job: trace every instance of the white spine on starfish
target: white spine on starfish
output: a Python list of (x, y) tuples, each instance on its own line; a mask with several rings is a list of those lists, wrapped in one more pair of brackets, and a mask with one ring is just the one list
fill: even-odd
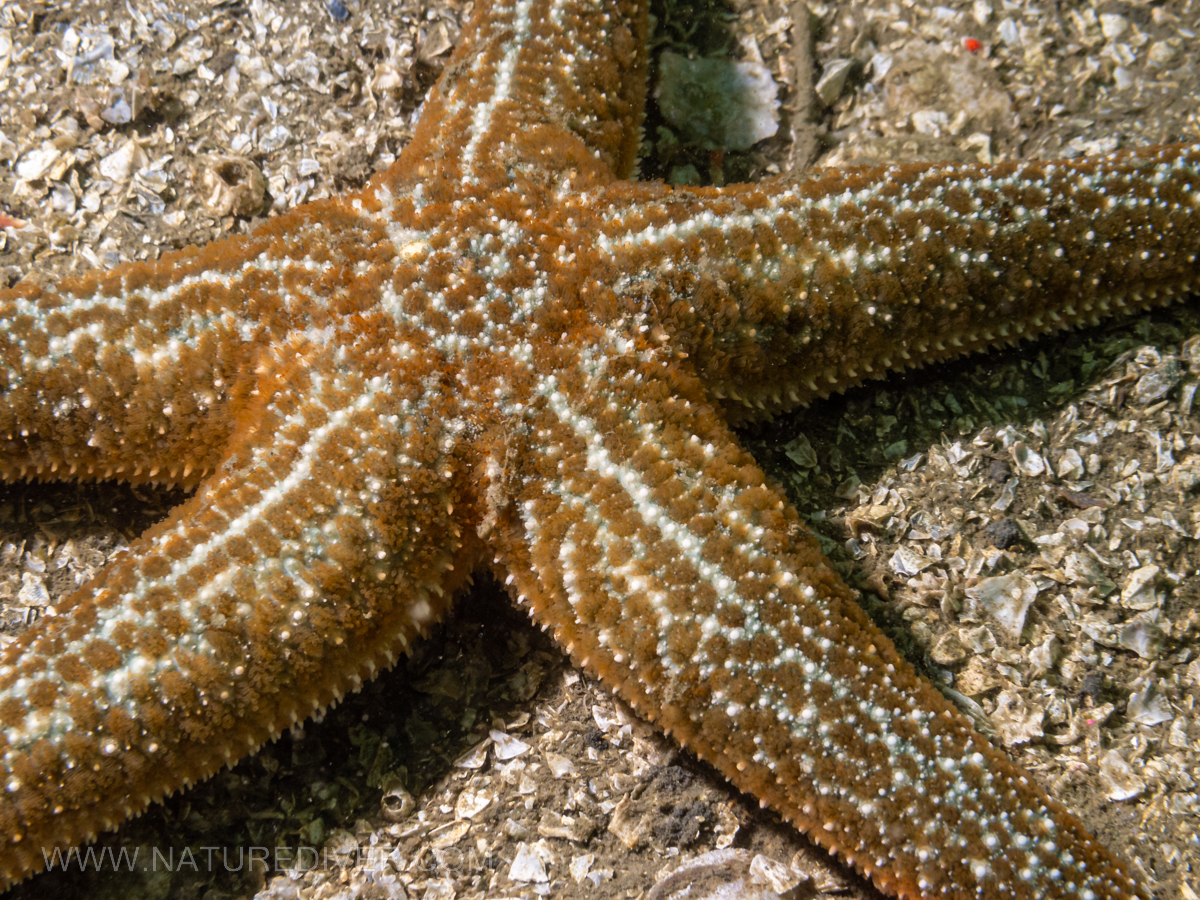
[[(408, 227), (400, 223), (395, 215), (396, 207), (396, 199), (387, 185), (379, 185), (375, 191), (375, 197), (381, 208), (373, 217), (374, 221), (383, 226), (400, 262), (412, 258), (418, 258), (427, 251), (432, 232)], [(415, 193), (411, 197), (415, 207), (420, 208)]]
[(530, 13), (533, 7), (533, 0), (522, 0), (516, 5), (512, 26), (513, 35), (501, 48), (501, 58), (496, 71), (493, 91), (489, 99), (475, 107), (469, 132), (469, 138), (462, 152), (461, 161), (462, 183), (469, 184), (476, 180), (474, 165), (480, 143), (491, 130), (493, 117), (497, 108), (511, 101), (513, 76), (520, 56), (525, 49), (530, 36)]

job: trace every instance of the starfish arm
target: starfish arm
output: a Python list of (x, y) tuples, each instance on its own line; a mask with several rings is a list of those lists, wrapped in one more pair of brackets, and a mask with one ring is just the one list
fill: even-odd
[(252, 234), (165, 255), (159, 259), (64, 279), (56, 284), (27, 283), (0, 294), (0, 478), (114, 478), (192, 485), (217, 468), (253, 386), (256, 361), (266, 345), (295, 327), (319, 329), (339, 313), (350, 313), (377, 297), (382, 265), (391, 250), (379, 225), (343, 200), (320, 202), (265, 223)]
[(634, 167), (645, 93), (647, 4), (638, 0), (597, 0), (586, 5), (560, 0), (519, 0), (515, 3), (485, 2), (478, 5), (460, 45), (426, 104), (419, 127), (397, 164), (376, 179), (398, 196), (404, 184), (424, 183), (435, 196), (442, 178), (447, 192), (471, 185), (486, 189), (514, 177), (553, 182), (563, 178), (574, 189), (627, 176)]
[(816, 172), (800, 181), (682, 191), (650, 186), (619, 186), (604, 192), (599, 253), (613, 275), (616, 307), (639, 313), (652, 307), (716, 397), (727, 400), (733, 420), (774, 414), (887, 372), (956, 356), (988, 346), (1099, 320), (1112, 312), (1170, 302), (1195, 286), (1200, 216), (1200, 146), (1177, 145), (1132, 151), (1098, 159), (982, 165), (922, 164)]
[(452, 591), (464, 583), (475, 561), (477, 541), (467, 526), (458, 434), (442, 391), (423, 392), (418, 384), (436, 385), (435, 361), (417, 354), (372, 375), (368, 355), (293, 341), (290, 354), (271, 358), (259, 383), (265, 397), (222, 471), (87, 585), (21, 636), (0, 659), (0, 887), (44, 867), (46, 854), (73, 846), (251, 751), (288, 726), (333, 702), (387, 665), (446, 610)]
[(686, 368), (665, 366), (662, 354), (612, 331), (578, 339), (576, 364), (539, 379), (526, 430), (539, 435), (537, 445), (520, 448), (529, 462), (504, 485), (512, 504), (497, 531), (497, 566), (516, 594), (582, 665), (599, 674), (635, 707), (730, 778), (869, 876), (882, 890), (907, 898), (1145, 898), (1126, 871), (1070, 814), (989, 743), (905, 661), (859, 608), (782, 495), (739, 446)]

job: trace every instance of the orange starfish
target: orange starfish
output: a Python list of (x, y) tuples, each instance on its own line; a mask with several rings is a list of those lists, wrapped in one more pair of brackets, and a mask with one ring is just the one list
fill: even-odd
[(0, 658), (0, 880), (9, 883), (41, 868), (46, 850), (74, 845), (248, 752), (389, 665), (446, 611), (451, 596), (477, 567), (490, 568), (573, 656), (651, 720), (887, 891), (901, 897), (1055, 897), (1106, 900), (1148, 896), (1115, 857), (916, 674), (860, 610), (792, 509), (737, 443), (726, 421), (773, 414), (887, 371), (1089, 321), (1113, 309), (1164, 301), (1189, 289), (1195, 267), (1200, 148), (1166, 147), (1097, 161), (967, 166), (902, 166), (818, 173), (798, 181), (688, 191), (625, 182), (636, 148), (645, 65), (645, 6), (633, 0), (483, 2), (400, 161), (356, 194), (299, 208), (243, 237), (86, 277), (0, 292), (0, 475), (52, 479), (120, 478), (199, 486), (194, 495)]

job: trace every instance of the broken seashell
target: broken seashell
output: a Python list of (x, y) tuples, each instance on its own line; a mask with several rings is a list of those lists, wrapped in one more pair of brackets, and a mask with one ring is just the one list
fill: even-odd
[(223, 155), (207, 158), (200, 179), (202, 202), (211, 214), (217, 217), (233, 216), (252, 216), (262, 211), (267, 181), (254, 163), (244, 157)]

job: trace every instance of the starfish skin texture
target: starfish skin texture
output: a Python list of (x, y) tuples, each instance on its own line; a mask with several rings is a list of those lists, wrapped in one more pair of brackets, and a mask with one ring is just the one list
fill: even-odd
[(789, 505), (729, 432), (729, 423), (768, 416), (881, 374), (1184, 295), (1195, 270), (1200, 149), (1168, 146), (1099, 160), (986, 166), (916, 165), (826, 172), (768, 184), (685, 190), (629, 182), (644, 84), (644, 6), (523, 1), (482, 5), (399, 161), (356, 194), (299, 208), (242, 237), (55, 284), (25, 284), (0, 294), (1, 474), (7, 479), (117, 479), (198, 487), (195, 494), (48, 618), (28, 630), (0, 659), (0, 875), (8, 884), (41, 868), (43, 848), (72, 846), (243, 755), (391, 664), (438, 619), (475, 569), (490, 569), (572, 656), (650, 720), (892, 895), (903, 897), (1148, 897), (1122, 864), (912, 670), (862, 612)]

